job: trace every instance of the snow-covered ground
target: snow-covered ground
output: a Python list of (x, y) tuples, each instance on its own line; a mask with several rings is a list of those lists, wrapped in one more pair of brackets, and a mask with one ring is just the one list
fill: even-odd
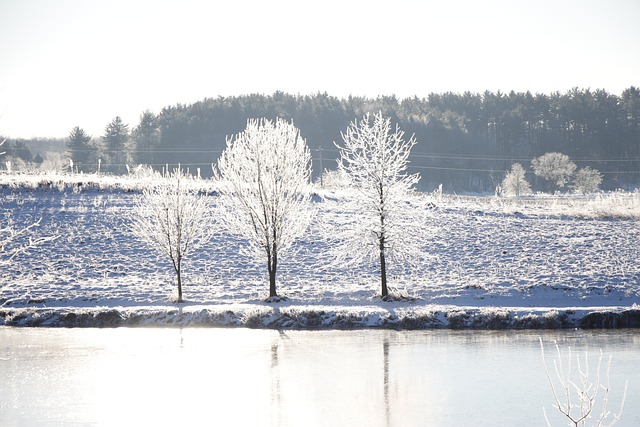
[(128, 232), (128, 216), (135, 196), (135, 182), (123, 181), (77, 186), (41, 179), (25, 186), (25, 178), (2, 177), (0, 212), (11, 215), (17, 227), (42, 218), (34, 232), (41, 236), (59, 236), (0, 265), (0, 324), (58, 326), (201, 325), (296, 328), (330, 328), (383, 327), (396, 328), (463, 327), (494, 328), (521, 327), (640, 326), (640, 193), (618, 193), (589, 197), (535, 197), (519, 199), (441, 195), (434, 196), (428, 224), (432, 236), (424, 242), (425, 256), (418, 269), (392, 272), (390, 279), (391, 291), (409, 298), (391, 303), (379, 300), (379, 279), (374, 265), (355, 269), (336, 266), (326, 257), (327, 249), (319, 224), (339, 212), (339, 195), (323, 190), (314, 198), (317, 215), (297, 254), (280, 259), (278, 291), (289, 299), (278, 303), (263, 302), (268, 290), (266, 265), (256, 265), (238, 255), (238, 239), (224, 234), (186, 259), (184, 267), (184, 304), (174, 304), (174, 274), (169, 262)]

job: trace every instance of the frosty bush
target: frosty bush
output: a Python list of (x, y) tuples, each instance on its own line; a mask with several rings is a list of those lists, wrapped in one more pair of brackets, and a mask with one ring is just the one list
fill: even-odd
[(516, 163), (512, 165), (510, 172), (509, 170), (502, 181), (502, 190), (504, 195), (517, 197), (530, 194), (531, 192), (531, 188), (525, 176), (525, 171), (521, 164)]
[(316, 186), (321, 181), (323, 189), (334, 190), (332, 191), (345, 189), (348, 185), (348, 179), (345, 175), (343, 171), (339, 170), (325, 170), (320, 178), (316, 182)]
[(159, 177), (159, 173), (155, 171), (150, 165), (140, 164), (132, 168), (129, 173), (130, 176), (143, 180), (148, 180), (146, 179), (154, 180)]
[(596, 192), (602, 182), (602, 176), (599, 171), (596, 170), (589, 167), (584, 167), (576, 172), (573, 182), (573, 187), (575, 191), (583, 195), (584, 195)]
[(200, 193), (191, 183), (191, 178), (181, 170), (177, 169), (165, 176), (148, 182), (133, 210), (131, 229), (134, 234), (145, 242), (152, 248), (165, 255), (171, 260), (174, 271), (177, 277), (178, 302), (183, 302), (182, 293), (182, 261), (188, 255), (190, 251), (208, 242), (211, 236), (211, 211), (207, 196)]
[(331, 231), (334, 242), (334, 253), (337, 260), (346, 264), (373, 261), (379, 262), (381, 283), (381, 297), (386, 300), (389, 296), (387, 281), (387, 262), (392, 261), (411, 263), (420, 257), (424, 240), (424, 231), (427, 227), (425, 201), (414, 188), (420, 177), (416, 174), (410, 175), (406, 173), (409, 154), (416, 141), (413, 137), (408, 140), (403, 140), (404, 132), (397, 127), (392, 132), (390, 120), (379, 113), (373, 116), (367, 115), (359, 122), (355, 120), (342, 135), (345, 146), (337, 145), (340, 151), (338, 169), (347, 179), (349, 190), (344, 196), (343, 207), (346, 213), (343, 224), (333, 227)]
[(535, 175), (539, 176), (555, 185), (557, 189), (563, 188), (570, 180), (573, 174), (576, 169), (576, 165), (570, 159), (567, 155), (556, 152), (551, 152), (543, 155), (532, 160), (532, 165)]
[(259, 262), (266, 259), (269, 278), (269, 298), (277, 298), (276, 283), (276, 274), (279, 260), (308, 227), (312, 214), (310, 195), (311, 155), (306, 143), (295, 126), (280, 118), (275, 121), (251, 119), (247, 123), (246, 129), (235, 137), (227, 138), (227, 147), (221, 156), (214, 174), (218, 182), (220, 194), (218, 205), (221, 224), (230, 232), (246, 239), (246, 246), (241, 248), (241, 252)]
[(53, 171), (60, 172), (64, 171), (66, 167), (69, 163), (68, 162), (61, 153), (54, 152), (50, 152), (46, 154), (46, 155), (44, 160), (38, 168), (42, 171)]
[[(568, 421), (568, 425), (574, 427), (591, 425), (595, 427), (612, 426), (619, 420), (623, 409), (626, 393), (626, 384), (618, 413), (612, 415), (608, 407), (610, 390), (609, 381), (609, 373), (611, 365), (611, 355), (609, 359), (604, 379), (601, 383), (602, 350), (600, 353), (594, 378), (589, 372), (589, 362), (586, 352), (582, 363), (579, 356), (576, 357), (578, 372), (578, 377), (575, 381), (572, 374), (572, 353), (569, 347), (566, 365), (562, 361), (562, 355), (556, 342), (557, 359), (553, 360), (556, 377), (556, 381), (553, 380), (547, 368), (542, 340), (540, 338), (541, 351), (544, 369), (551, 388), (554, 400), (554, 406)], [(544, 414), (548, 425), (551, 426), (545, 410)], [(608, 421), (610, 414), (613, 419)], [(587, 424), (588, 420), (593, 424)]]

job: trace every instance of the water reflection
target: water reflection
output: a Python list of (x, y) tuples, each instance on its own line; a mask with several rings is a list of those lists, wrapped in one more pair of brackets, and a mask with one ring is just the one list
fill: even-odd
[[(479, 426), (512, 425), (544, 425), (542, 406), (552, 413), (552, 401), (541, 364), (538, 340), (541, 332), (361, 331), (265, 331), (241, 329), (22, 329), (0, 328), (0, 426), (44, 424), (49, 425), (89, 424), (108, 425), (193, 425), (304, 426), (438, 426), (471, 425)], [(573, 351), (602, 351), (613, 356), (611, 382), (613, 400), (627, 378), (630, 382), (622, 425), (640, 425), (640, 383), (635, 366), (640, 355), (640, 335), (635, 331), (590, 332), (576, 331), (542, 332), (544, 341), (550, 348), (557, 339), (561, 347), (571, 344)], [(564, 420), (551, 418), (564, 426)]]
[(389, 390), (389, 336), (386, 332), (383, 337), (383, 370), (384, 398), (385, 418), (385, 422), (386, 426), (390, 426), (390, 413)]
[(279, 340), (271, 345), (271, 397), (272, 401), (271, 414), (271, 425), (276, 426), (281, 425), (281, 419), (280, 415), (281, 409), (281, 401), (280, 378), (279, 365), (278, 360)]

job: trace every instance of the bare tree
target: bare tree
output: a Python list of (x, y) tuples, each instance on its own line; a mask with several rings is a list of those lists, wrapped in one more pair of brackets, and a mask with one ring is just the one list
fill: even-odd
[(532, 159), (532, 165), (535, 175), (539, 176), (555, 185), (557, 189), (563, 188), (570, 180), (576, 170), (576, 166), (567, 155), (556, 152), (551, 152), (536, 158)]
[(515, 162), (512, 166), (510, 171), (506, 173), (501, 185), (503, 194), (507, 196), (513, 196), (517, 197), (531, 193), (531, 188), (525, 176), (525, 171), (521, 164)]
[[(553, 361), (557, 380), (554, 382), (547, 368), (542, 340), (540, 338), (540, 343), (544, 369), (551, 388), (554, 400), (554, 406), (568, 421), (568, 425), (575, 427), (587, 427), (587, 420), (593, 420), (593, 427), (613, 426), (619, 420), (623, 409), (626, 395), (627, 387), (626, 383), (619, 412), (613, 415), (613, 419), (609, 423), (607, 419), (611, 413), (608, 408), (610, 388), (609, 381), (609, 375), (611, 364), (611, 355), (609, 359), (604, 380), (601, 382), (601, 368), (603, 355), (601, 350), (598, 360), (595, 378), (589, 374), (589, 362), (586, 352), (582, 364), (580, 357), (576, 356), (578, 372), (578, 379), (574, 380), (572, 374), (572, 356), (571, 351), (569, 347), (566, 365), (562, 363), (562, 355), (556, 342), (557, 359)], [(545, 411), (544, 415), (548, 425), (550, 424)], [(574, 403), (574, 392), (578, 401)], [(599, 404), (600, 412), (595, 411)]]
[(241, 252), (259, 262), (266, 259), (269, 278), (269, 300), (277, 300), (276, 277), (278, 263), (282, 256), (304, 232), (308, 226), (312, 215), (310, 195), (311, 158), (309, 148), (296, 127), (282, 119), (272, 121), (265, 119), (249, 119), (245, 130), (234, 137), (227, 137), (227, 146), (214, 169), (215, 176), (219, 183), (220, 195), (218, 202), (220, 222), (227, 230), (246, 239), (246, 245), (241, 248)]
[(133, 209), (131, 229), (134, 234), (145, 242), (152, 248), (165, 255), (170, 259), (177, 278), (177, 285), (178, 293), (177, 302), (184, 303), (182, 288), (182, 261), (193, 250), (207, 243), (212, 235), (211, 212), (208, 196), (201, 194), (193, 184), (191, 177), (181, 170), (177, 169), (162, 178), (159, 174), (145, 188)]
[(408, 140), (403, 139), (404, 133), (398, 126), (392, 131), (390, 119), (382, 116), (381, 112), (373, 116), (366, 114), (361, 121), (354, 120), (342, 135), (344, 146), (337, 145), (340, 151), (338, 169), (348, 179), (349, 191), (344, 194), (343, 207), (350, 214), (346, 219), (347, 223), (335, 228), (335, 253), (338, 260), (347, 264), (369, 261), (379, 262), (381, 285), (381, 298), (389, 299), (387, 280), (388, 261), (396, 261), (410, 263), (421, 256), (424, 243), (424, 232), (428, 226), (423, 198), (415, 191), (414, 186), (420, 179), (419, 174), (406, 174), (411, 148), (417, 143), (413, 137)]
[(576, 172), (574, 178), (573, 183), (573, 187), (575, 191), (581, 194), (585, 195), (591, 193), (596, 192), (602, 182), (602, 174), (598, 171), (589, 167), (584, 167)]

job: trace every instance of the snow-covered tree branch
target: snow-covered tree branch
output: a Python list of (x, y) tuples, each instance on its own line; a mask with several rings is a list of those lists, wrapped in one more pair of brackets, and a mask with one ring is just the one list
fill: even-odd
[(227, 147), (221, 156), (214, 173), (219, 183), (220, 195), (218, 202), (220, 223), (229, 231), (246, 239), (246, 245), (241, 248), (242, 253), (259, 262), (266, 259), (269, 277), (269, 298), (276, 298), (276, 275), (278, 263), (282, 256), (305, 231), (311, 219), (312, 213), (309, 190), (311, 171), (311, 158), (309, 149), (295, 126), (280, 118), (275, 121), (251, 119), (247, 123), (246, 129), (234, 137), (227, 138)]
[(158, 176), (147, 185), (133, 210), (131, 229), (134, 234), (145, 242), (151, 247), (169, 258), (177, 277), (178, 302), (183, 302), (182, 293), (182, 261), (188, 255), (190, 251), (196, 249), (209, 241), (212, 235), (211, 207), (207, 196), (199, 193), (199, 190), (191, 185), (191, 177), (181, 170), (176, 169), (164, 177)]
[(0, 265), (11, 262), (18, 254), (29, 252), (28, 250), (46, 242), (56, 239), (57, 236), (44, 236), (32, 237), (32, 229), (39, 226), (41, 218), (24, 227), (17, 227), (9, 213), (5, 218), (4, 224), (0, 225)]
[[(39, 236), (34, 238), (32, 235), (32, 229), (39, 226), (41, 218), (24, 227), (15, 225), (11, 212), (7, 212), (3, 216), (0, 226), (0, 265), (10, 263), (18, 254), (25, 253), (30, 249), (34, 247), (49, 241), (55, 240), (58, 236)], [(0, 147), (6, 142), (6, 138), (0, 143)], [(0, 152), (1, 156), (5, 152)]]
[[(586, 427), (588, 420), (595, 427), (612, 426), (619, 420), (624, 406), (627, 388), (626, 383), (618, 412), (613, 415), (608, 407), (610, 390), (609, 375), (611, 364), (611, 356), (609, 359), (604, 378), (601, 382), (602, 351), (600, 351), (595, 374), (595, 379), (589, 372), (589, 362), (586, 352), (582, 363), (580, 357), (576, 356), (578, 376), (576, 380), (572, 373), (573, 363), (571, 350), (569, 347), (566, 363), (563, 363), (562, 357), (559, 347), (556, 342), (557, 359), (553, 360), (556, 382), (552, 378), (546, 364), (544, 346), (540, 338), (540, 343), (544, 369), (551, 388), (554, 401), (554, 406), (564, 418), (568, 421), (568, 425), (575, 427)], [(544, 414), (547, 424), (551, 426), (545, 410)], [(611, 414), (613, 419), (608, 420)]]
[(390, 120), (379, 113), (373, 116), (367, 115), (360, 121), (355, 120), (342, 135), (344, 146), (337, 145), (340, 151), (338, 169), (348, 180), (349, 190), (344, 196), (344, 224), (334, 228), (334, 253), (337, 260), (348, 264), (366, 261), (379, 261), (382, 299), (388, 298), (387, 274), (388, 262), (410, 263), (418, 259), (422, 254), (425, 232), (428, 227), (426, 216), (427, 210), (425, 200), (413, 187), (420, 179), (418, 174), (406, 174), (410, 150), (417, 143), (414, 138), (404, 139), (404, 132), (397, 127), (392, 131)]

